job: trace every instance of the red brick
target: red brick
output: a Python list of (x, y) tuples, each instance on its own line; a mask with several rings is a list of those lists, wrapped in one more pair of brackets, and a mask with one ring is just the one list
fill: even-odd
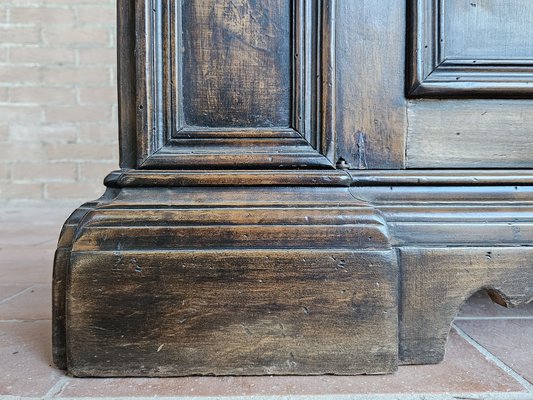
[[(11, 395), (15, 398), (25, 397), (30, 398), (47, 398), (46, 393), (62, 378), (62, 373), (58, 370), (49, 366), (49, 355), (51, 351), (51, 321), (34, 321), (30, 323), (10, 322), (2, 322), (0, 328), (2, 332), (0, 339), (0, 374), (2, 381), (0, 388), (0, 397)], [(21, 270), (15, 272), (21, 275)]]
[(69, 106), (65, 107), (49, 107), (45, 108), (45, 116), (46, 122), (50, 123), (73, 122), (107, 121), (111, 121), (111, 116), (112, 110), (110, 106)]
[(75, 21), (75, 15), (72, 9), (62, 8), (28, 7), (20, 7), (22, 8), (13, 7), (10, 12), (10, 22), (15, 23), (26, 24), (31, 23), (45, 25), (56, 25), (60, 24), (69, 25), (73, 25)]
[(76, 163), (72, 162), (65, 162), (51, 163), (47, 161), (46, 162), (36, 163), (27, 162), (23, 163), (13, 164), (11, 168), (11, 179), (15, 182), (73, 182), (76, 180), (78, 173), (78, 167)]
[(62, 124), (35, 124), (22, 123), (18, 124), (11, 124), (9, 131), (9, 138), (11, 142), (46, 143), (72, 143), (76, 142), (79, 130), (77, 126), (72, 124), (68, 125)]
[(116, 159), (117, 147), (103, 144), (49, 144), (45, 145), (47, 158), (50, 160), (59, 161), (79, 161), (83, 160), (85, 161), (89, 160), (93, 161), (110, 160)]
[(52, 64), (71, 64), (76, 62), (76, 54), (74, 49), (62, 48), (38, 47), (14, 47), (10, 49), (10, 61), (13, 63), (29, 63)]
[(90, 46), (92, 47), (109, 45), (110, 39), (110, 30), (101, 28), (80, 28), (66, 29), (63, 27), (59, 27), (47, 26), (43, 31), (43, 38), (46, 43), (50, 45), (67, 45)]
[(90, 183), (51, 183), (45, 185), (46, 199), (62, 200), (71, 199), (79, 199), (82, 201), (86, 201), (89, 199), (93, 200), (99, 197), (104, 193), (105, 189), (103, 185), (103, 178), (102, 182), (89, 184)]
[(76, 94), (74, 89), (41, 87), (15, 87), (10, 90), (10, 101), (13, 103), (23, 103), (46, 104), (56, 103), (57, 104), (71, 104), (76, 101)]

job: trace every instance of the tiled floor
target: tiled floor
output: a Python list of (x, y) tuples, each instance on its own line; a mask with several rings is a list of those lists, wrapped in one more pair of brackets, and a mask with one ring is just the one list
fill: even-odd
[(27, 398), (47, 398), (157, 397), (227, 399), (233, 398), (278, 399), (300, 398), (341, 399), (533, 399), (533, 304), (520, 309), (508, 310), (491, 303), (485, 295), (477, 294), (464, 306), (452, 329), (444, 362), (438, 365), (401, 367), (396, 374), (384, 376), (335, 377), (331, 376), (310, 377), (196, 378), (138, 379), (77, 379), (68, 377), (51, 365), (51, 321), (50, 289), (52, 257), (61, 224), (75, 207), (71, 204), (55, 205), (37, 204), (21, 206), (5, 205), (0, 204), (0, 397)]

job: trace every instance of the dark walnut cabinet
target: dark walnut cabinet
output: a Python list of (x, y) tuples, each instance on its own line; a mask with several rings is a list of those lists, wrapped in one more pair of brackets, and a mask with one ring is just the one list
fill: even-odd
[(532, 0), (118, 0), (119, 109), (121, 169), (107, 176), (105, 195), (76, 209), (63, 228), (55, 258), (53, 335), (55, 364), (76, 376), (143, 376), (391, 373), (401, 364), (437, 363), (442, 360), (450, 324), (462, 303), (477, 290), (486, 289), (496, 303), (512, 307), (531, 301), (533, 294), (533, 6)]

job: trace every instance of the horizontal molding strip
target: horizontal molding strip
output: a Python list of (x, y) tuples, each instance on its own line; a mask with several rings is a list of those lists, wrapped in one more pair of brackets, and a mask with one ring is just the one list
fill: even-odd
[(106, 177), (105, 184), (109, 187), (171, 187), (194, 186), (329, 186), (339, 187), (360, 186), (460, 186), (533, 185), (533, 170), (527, 169), (519, 170), (349, 170), (199, 170), (124, 170), (114, 171)]

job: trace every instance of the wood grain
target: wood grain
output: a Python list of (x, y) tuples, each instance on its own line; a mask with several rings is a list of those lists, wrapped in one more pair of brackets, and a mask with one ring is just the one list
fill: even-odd
[[(311, 187), (279, 188), (182, 188), (178, 190), (159, 187), (110, 189), (112, 194), (68, 224), (70, 233), (63, 239), (65, 256), (57, 259), (55, 281), (56, 330), (57, 363), (76, 376), (137, 376), (293, 374), (338, 374), (385, 373), (395, 370), (397, 362), (397, 256), (389, 244), (385, 223), (379, 213), (351, 196), (347, 187), (315, 188)], [(66, 363), (60, 351), (67, 348)]]
[(381, 373), (394, 371), (397, 357), (395, 286), (394, 257), (393, 252), (311, 251), (253, 251), (231, 252), (224, 251), (174, 252), (119, 252), (76, 253), (73, 260), (68, 301), (69, 342), (76, 345), (69, 346), (69, 371), (77, 376), (157, 376), (196, 375), (329, 374)]
[(487, 289), (494, 300), (505, 306), (517, 306), (533, 301), (533, 290), (531, 284), (533, 280), (533, 248), (498, 248), (488, 247), (466, 248), (410, 248), (400, 248), (400, 258), (402, 274), (401, 291), (402, 295), (400, 315), (400, 358), (404, 364), (417, 364), (438, 363), (443, 359), (445, 344), (452, 321), (462, 304), (472, 295), (482, 289)]
[(407, 96), (412, 97), (427, 97), (436, 98), (451, 97), (530, 98), (532, 90), (533, 64), (530, 55), (532, 33), (529, 28), (533, 19), (533, 4), (527, 0), (519, 0), (512, 2), (501, 0), (457, 1), (431, 0), (410, 0), (408, 11)]
[(187, 0), (182, 2), (183, 56), (183, 100), (184, 118), (187, 125), (213, 127), (290, 127), (291, 81), (291, 2), (287, 0), (270, 0), (258, 2), (239, 0), (228, 2)]
[(361, 1), (339, 1), (337, 12), (337, 92), (338, 100), (337, 109), (338, 157), (343, 158), (352, 169), (390, 169), (403, 168), (404, 164), (406, 125), (406, 111), (404, 93), (404, 82), (405, 16), (405, 3), (394, 0), (365, 0)]
[[(446, 39), (443, 48), (444, 58), (469, 59), (523, 59), (530, 58), (533, 51), (533, 33), (531, 29), (531, 21), (533, 21), (533, 3), (529, 0), (514, 0), (510, 2), (506, 0), (476, 0), (471, 2), (449, 1), (444, 1), (443, 26), (443, 35)], [(489, 31), (487, 27), (493, 28)]]
[[(442, 359), (451, 320), (467, 297), (484, 287), (498, 303), (512, 307), (532, 300), (533, 178), (530, 100), (452, 100), (452, 96), (509, 97), (529, 91), (528, 60), (514, 59), (527, 53), (528, 43), (522, 43), (532, 7), (524, 0), (514, 9), (502, 0), (449, 3), (443, 16), (440, 0), (393, 1), (275, 0), (256, 1), (172, 0), (118, 0), (121, 167), (106, 178), (106, 194), (74, 212), (62, 230), (54, 263), (53, 292), (53, 363), (76, 376), (133, 376), (390, 373), (401, 363), (435, 363)], [(406, 101), (404, 88), (430, 77), (441, 79), (424, 94), (450, 99)], [(473, 37), (488, 31), (476, 54), (472, 53)], [(469, 66), (458, 55), (481, 57)], [(509, 36), (512, 20), (520, 19), (516, 34)], [(494, 22), (503, 15), (510, 17), (501, 27)], [(441, 45), (440, 30), (451, 40)], [(446, 51), (452, 59), (438, 59)], [(410, 45), (405, 58), (406, 35)]]
[(533, 168), (533, 161), (531, 157), (533, 146), (533, 138), (531, 134), (533, 127), (533, 116), (531, 102), (523, 100), (456, 100), (436, 101), (421, 100), (410, 102), (408, 111), (409, 121), (407, 144), (407, 168)]

